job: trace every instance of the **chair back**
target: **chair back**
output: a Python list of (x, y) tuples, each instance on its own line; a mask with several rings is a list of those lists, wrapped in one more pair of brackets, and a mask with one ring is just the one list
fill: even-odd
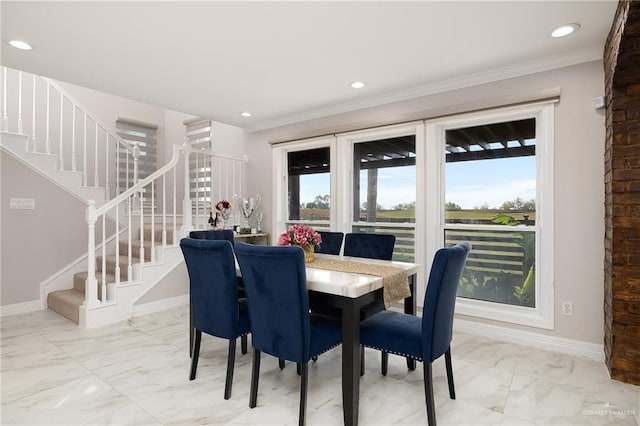
[(457, 290), (468, 253), (472, 249), (469, 243), (463, 242), (453, 246), (439, 249), (435, 254), (428, 281), (423, 307), (422, 329), (423, 337), (423, 361), (432, 362), (446, 352), (450, 345), (452, 337), (452, 328)]
[(318, 231), (322, 239), (322, 243), (318, 246), (315, 247), (315, 252), (319, 253), (337, 255), (339, 255), (342, 247), (343, 238), (344, 234), (342, 232), (338, 232)]
[(201, 230), (191, 231), (189, 234), (189, 238), (195, 239), (214, 240), (225, 240), (230, 241), (233, 245), (235, 241), (233, 230), (215, 230), (211, 229), (209, 230)]
[(348, 256), (386, 260), (392, 259), (396, 236), (389, 234), (348, 233), (345, 236), (344, 250), (343, 251), (344, 256)]
[(298, 246), (261, 246), (239, 243), (235, 247), (237, 259), (241, 270), (252, 327), (252, 344), (256, 349), (279, 358), (300, 363), (308, 363), (310, 346), (310, 326), (308, 296), (306, 282), (306, 270), (303, 249)]
[(180, 242), (188, 272), (190, 283), (190, 293), (194, 323), (196, 328), (208, 334), (227, 339), (235, 339), (238, 335), (239, 309), (235, 262), (232, 243), (226, 240), (211, 240), (183, 238)]

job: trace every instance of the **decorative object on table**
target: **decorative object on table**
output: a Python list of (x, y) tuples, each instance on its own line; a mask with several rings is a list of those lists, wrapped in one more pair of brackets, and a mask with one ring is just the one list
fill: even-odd
[(232, 211), (233, 217), (233, 224), (232, 228), (236, 233), (240, 233), (240, 231), (241, 227), (240, 222), (241, 200), (238, 194), (233, 194), (233, 205), (234, 207)]
[(240, 201), (240, 209), (244, 217), (244, 221), (240, 233), (251, 233), (251, 228), (249, 223), (249, 219), (254, 212), (254, 211), (258, 209), (261, 203), (261, 195), (257, 193), (256, 197), (242, 198)]
[(303, 248), (305, 256), (305, 263), (311, 263), (314, 259), (314, 252), (315, 246), (321, 244), (322, 240), (321, 235), (311, 227), (303, 224), (289, 226), (288, 230), (279, 235), (277, 244), (280, 246), (299, 246)]
[(230, 217), (232, 205), (229, 201), (223, 199), (223, 200), (218, 201), (215, 206), (216, 208), (220, 213), (220, 217), (222, 221), (221, 228), (225, 230), (226, 223)]
[(258, 212), (256, 216), (257, 224), (257, 232), (262, 232), (261, 224), (264, 218), (264, 214), (261, 210), (260, 212)]

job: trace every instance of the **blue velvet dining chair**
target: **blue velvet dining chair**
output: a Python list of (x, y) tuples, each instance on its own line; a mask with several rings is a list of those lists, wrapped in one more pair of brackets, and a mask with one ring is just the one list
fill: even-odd
[(348, 256), (386, 260), (391, 260), (392, 258), (396, 239), (395, 235), (389, 234), (357, 233), (346, 233), (344, 243), (344, 256)]
[[(345, 237), (344, 255), (347, 256), (385, 260), (392, 260), (396, 237), (391, 234), (353, 233), (348, 233)], [(383, 300), (377, 300), (372, 303), (363, 307), (361, 311), (361, 321), (385, 309)], [(384, 375), (386, 375), (386, 367), (388, 364), (388, 354), (383, 351), (381, 368)], [(363, 346), (361, 349), (361, 375), (364, 375), (365, 361), (365, 352)]]
[[(214, 240), (225, 240), (230, 241), (232, 245), (235, 244), (234, 230), (210, 229), (205, 230), (198, 230), (190, 231), (189, 238), (195, 239)], [(244, 334), (241, 338), (241, 350), (242, 354), (247, 354), (247, 336)], [(238, 279), (238, 283), (237, 285), (239, 298), (245, 298), (244, 288), (243, 288), (241, 279)]]
[(247, 296), (248, 308), (252, 323), (252, 344), (254, 348), (249, 408), (254, 408), (257, 403), (257, 397), (261, 352), (297, 363), (301, 377), (299, 425), (305, 424), (308, 374), (308, 361), (342, 343), (341, 323), (320, 315), (310, 314), (306, 281), (306, 270), (303, 249), (296, 246), (257, 246), (239, 242), (235, 248)]
[(199, 355), (202, 333), (204, 333), (229, 340), (226, 378), (224, 395), (224, 399), (229, 399), (231, 395), (235, 359), (236, 339), (240, 336), (246, 336), (250, 331), (250, 322), (245, 299), (238, 299), (236, 271), (233, 247), (230, 241), (224, 240), (211, 240), (184, 238), (180, 242), (188, 272), (190, 284), (190, 293), (193, 321), (195, 329), (195, 339), (193, 344), (190, 377), (190, 381), (195, 379)]
[(234, 234), (233, 230), (224, 230), (208, 229), (206, 230), (197, 230), (189, 232), (189, 238), (195, 239), (216, 240), (225, 240), (230, 241), (233, 245), (235, 242)]
[(436, 426), (436, 420), (432, 378), (432, 362), (444, 354), (450, 398), (455, 400), (455, 393), (451, 357), (452, 328), (457, 290), (468, 253), (471, 249), (470, 244), (464, 242), (452, 247), (441, 248), (435, 254), (429, 277), (424, 301), (422, 318), (389, 310), (379, 312), (361, 323), (361, 344), (368, 347), (414, 359), (423, 362), (424, 387), (428, 422), (429, 426)]
[(319, 253), (335, 255), (339, 255), (342, 248), (344, 233), (340, 232), (318, 231), (321, 237), (322, 241), (320, 245), (315, 247), (315, 252)]

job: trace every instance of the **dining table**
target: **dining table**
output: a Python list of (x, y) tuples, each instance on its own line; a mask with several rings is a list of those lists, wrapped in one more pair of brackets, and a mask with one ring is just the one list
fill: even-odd
[[(377, 267), (399, 269), (406, 276), (409, 289), (408, 295), (403, 299), (404, 314), (416, 315), (416, 277), (421, 265), (413, 263), (322, 254), (315, 253), (318, 262), (306, 263), (307, 287), (310, 301), (315, 305), (322, 305), (341, 310), (342, 342), (342, 393), (344, 426), (354, 426), (358, 425), (360, 368), (360, 332), (361, 308), (384, 298), (384, 277), (372, 274)], [(356, 268), (360, 271), (364, 269), (369, 273), (347, 271), (344, 265), (370, 265), (370, 268)], [(407, 359), (407, 365), (410, 370), (414, 370), (416, 366), (415, 360)], [(190, 328), (190, 348), (193, 348), (193, 324)], [(239, 268), (236, 263), (236, 270), (239, 278), (241, 277)], [(327, 264), (337, 266), (332, 269)]]
[[(361, 309), (377, 300), (383, 300), (384, 282), (383, 277), (359, 272), (348, 272), (314, 267), (314, 262), (306, 264), (307, 286), (310, 300), (316, 305), (320, 304), (340, 309), (342, 314), (342, 384), (343, 414), (345, 426), (354, 426), (358, 425), (359, 401), (360, 363), (360, 331)], [(403, 300), (404, 313), (416, 315), (416, 278), (420, 265), (413, 263), (321, 254), (315, 254), (315, 258), (366, 264), (371, 265), (373, 270), (375, 266), (392, 267), (402, 270), (406, 274), (410, 291), (410, 295)], [(407, 365), (410, 370), (415, 370), (416, 362), (412, 359), (407, 359)]]

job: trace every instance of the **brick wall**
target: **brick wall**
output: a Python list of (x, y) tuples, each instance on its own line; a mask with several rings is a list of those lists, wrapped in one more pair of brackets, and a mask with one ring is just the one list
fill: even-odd
[(627, 0), (620, 0), (605, 47), (604, 55), (606, 110), (605, 173), (605, 294), (604, 301), (605, 335), (604, 342), (606, 363), (612, 378), (630, 383), (640, 384), (640, 3)]

